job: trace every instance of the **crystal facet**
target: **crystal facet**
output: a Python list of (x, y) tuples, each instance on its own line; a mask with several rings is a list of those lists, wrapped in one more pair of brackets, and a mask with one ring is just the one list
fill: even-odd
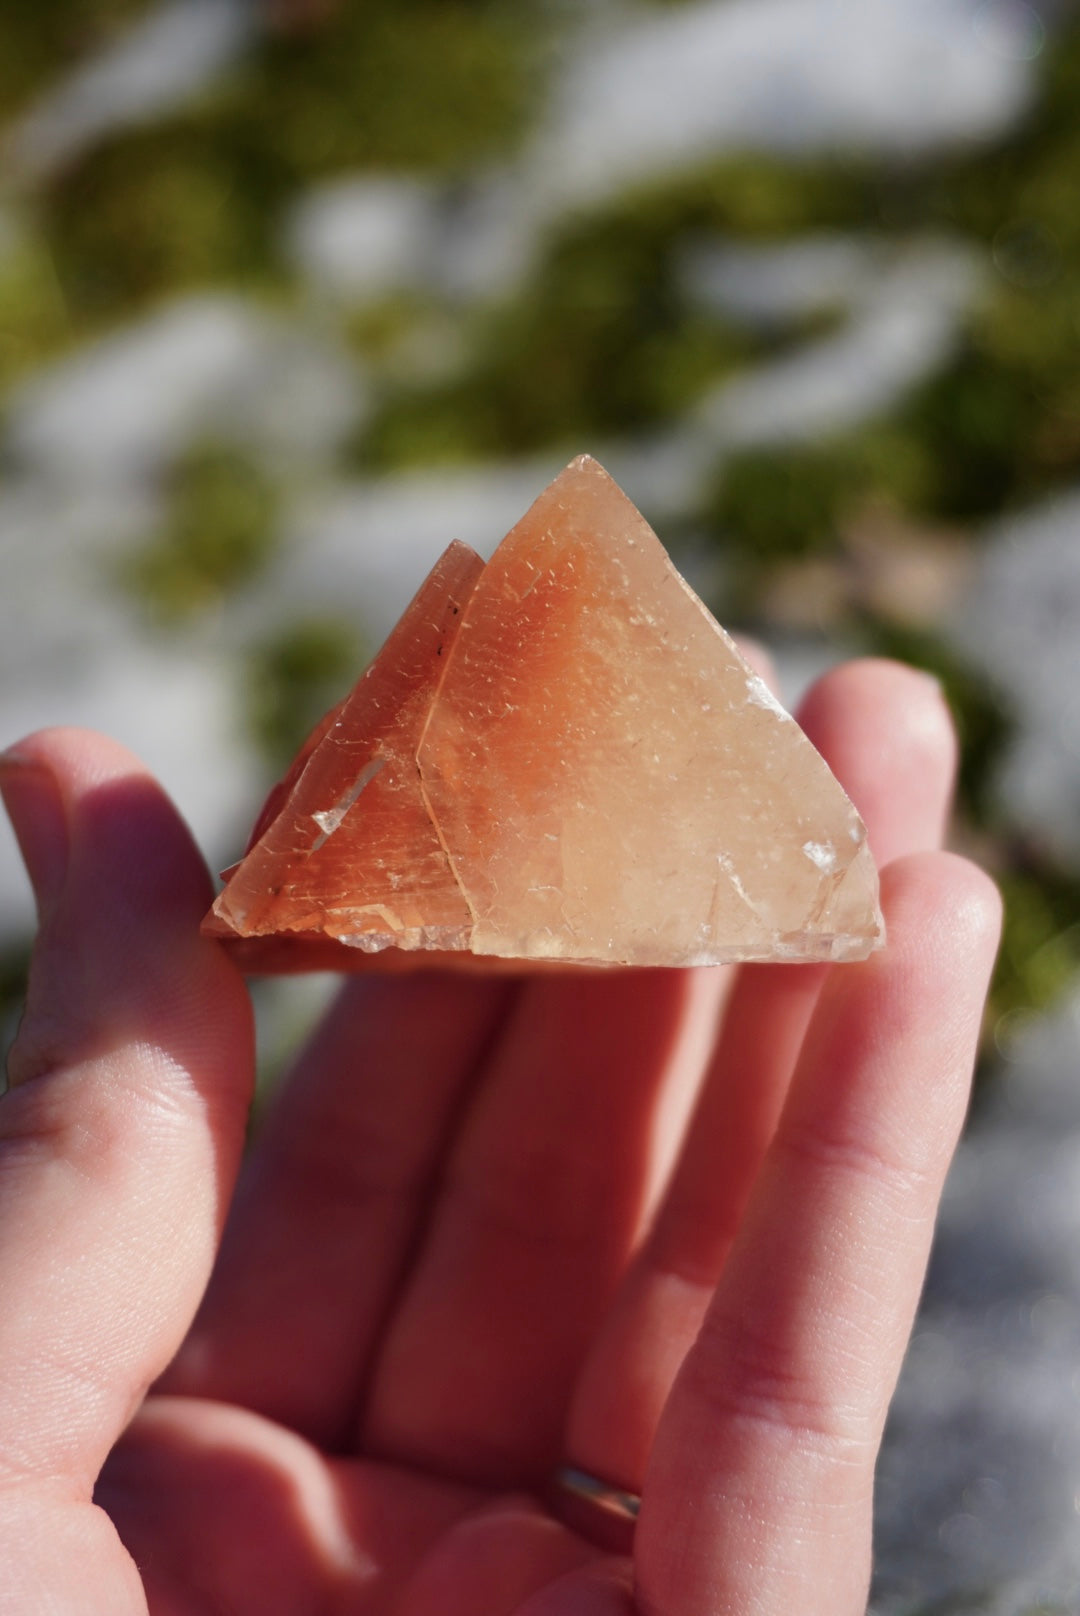
[(380, 951), (458, 951), (489, 960), (680, 966), (738, 960), (842, 960), (862, 958), (883, 940), (875, 870), (861, 821), (820, 756), (678, 574), (646, 522), (597, 463), (584, 455), (570, 464), (515, 526), (486, 566), (464, 545), (451, 545), (352, 694), (319, 726), (259, 820), (254, 841), (214, 906), (204, 929), (229, 941), (248, 969), (353, 968)]

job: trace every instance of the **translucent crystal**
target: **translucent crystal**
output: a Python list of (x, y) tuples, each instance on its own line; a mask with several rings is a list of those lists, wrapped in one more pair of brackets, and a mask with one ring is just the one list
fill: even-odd
[(859, 817), (819, 755), (679, 575), (644, 519), (596, 462), (580, 456), (552, 483), (506, 538), (486, 567), (462, 544), (448, 550), (351, 696), (323, 722), (260, 820), (257, 839), (213, 907), (206, 930), (230, 939), (249, 968), (350, 967), (378, 950), (452, 950), (490, 959), (679, 966), (737, 960), (837, 960), (862, 958), (883, 940), (875, 869)]

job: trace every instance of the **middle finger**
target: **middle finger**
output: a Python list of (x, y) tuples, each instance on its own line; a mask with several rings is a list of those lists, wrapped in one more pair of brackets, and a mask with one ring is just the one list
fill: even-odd
[(660, 1171), (664, 1137), (681, 1131), (682, 1114), (702, 1070), (725, 972), (713, 971), (624, 970), (536, 977), (527, 983), (452, 1150), (433, 1223), (384, 1342), (361, 1429), (362, 1446), (382, 1456), (433, 1466), (460, 1479), (514, 1486), (534, 1484), (548, 1473), (559, 1446), (568, 1400), (578, 1365), (638, 1237)]

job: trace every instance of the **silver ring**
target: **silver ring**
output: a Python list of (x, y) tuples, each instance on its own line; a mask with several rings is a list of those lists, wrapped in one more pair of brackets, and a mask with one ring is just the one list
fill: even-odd
[(620, 1487), (614, 1487), (586, 1471), (581, 1471), (571, 1464), (566, 1464), (555, 1475), (556, 1487), (600, 1511), (612, 1521), (625, 1521), (633, 1526), (642, 1505), (639, 1494), (626, 1492)]

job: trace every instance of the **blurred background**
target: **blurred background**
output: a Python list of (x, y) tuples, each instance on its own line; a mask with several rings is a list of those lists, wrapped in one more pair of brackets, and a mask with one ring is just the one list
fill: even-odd
[[(882, 1460), (876, 1609), (883, 1616), (1080, 1611), (1080, 121), (1080, 4), (1066, 0), (244, 0), (5, 0), (0, 15), (0, 734), (5, 742), (45, 722), (109, 729), (143, 755), (180, 802), (212, 864), (235, 857), (265, 788), (311, 722), (347, 687), (451, 537), (488, 552), (550, 477), (577, 451), (595, 453), (637, 502), (721, 621), (760, 634), (776, 652), (789, 702), (835, 659), (865, 650), (902, 656), (938, 674), (965, 745), (956, 844), (988, 866), (1005, 889), (1008, 925), (988, 1023), (981, 1096), (952, 1183), (927, 1297)], [(7, 827), (0, 843), (0, 998), (9, 1026), (20, 995), (32, 910)], [(269, 1042), (285, 1035), (315, 988), (293, 986), (261, 1008)]]

